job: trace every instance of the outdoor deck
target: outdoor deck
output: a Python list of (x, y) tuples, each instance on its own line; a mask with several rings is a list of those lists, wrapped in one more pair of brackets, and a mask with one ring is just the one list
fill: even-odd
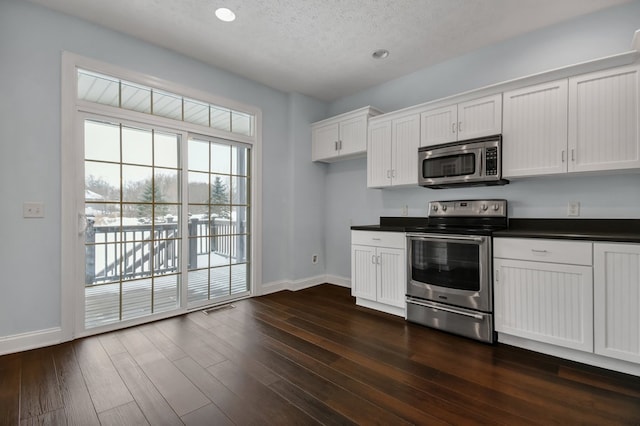
[(175, 309), (179, 306), (180, 284), (187, 286), (187, 301), (189, 305), (200, 302), (246, 292), (249, 284), (248, 273), (249, 264), (246, 255), (246, 235), (230, 234), (239, 231), (235, 223), (220, 221), (213, 226), (207, 221), (195, 221), (189, 223), (189, 244), (188, 273), (186, 277), (180, 277), (180, 241), (174, 237), (178, 235), (178, 224), (118, 226), (92, 226), (87, 234), (85, 294), (85, 325), (87, 329)]

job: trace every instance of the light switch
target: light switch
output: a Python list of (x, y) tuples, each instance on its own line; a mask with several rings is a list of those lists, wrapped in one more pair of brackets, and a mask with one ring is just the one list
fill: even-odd
[(23, 202), (23, 218), (44, 218), (44, 204), (41, 202)]

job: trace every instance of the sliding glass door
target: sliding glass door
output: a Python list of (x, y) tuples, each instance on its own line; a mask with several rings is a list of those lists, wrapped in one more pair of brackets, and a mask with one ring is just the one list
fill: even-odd
[(188, 300), (190, 306), (198, 306), (249, 292), (250, 250), (250, 163), (250, 150), (248, 146), (218, 139), (195, 136), (189, 138), (188, 145)]
[(218, 303), (249, 294), (250, 286), (250, 156), (249, 146), (221, 139), (193, 136), (185, 132), (98, 116), (83, 119), (84, 171), (84, 238), (83, 329), (87, 330), (119, 323)]
[(84, 166), (85, 244), (84, 319), (85, 329), (173, 310), (180, 307), (180, 291), (182, 283), (182, 232), (181, 147), (184, 136), (180, 133), (107, 119), (84, 119)]

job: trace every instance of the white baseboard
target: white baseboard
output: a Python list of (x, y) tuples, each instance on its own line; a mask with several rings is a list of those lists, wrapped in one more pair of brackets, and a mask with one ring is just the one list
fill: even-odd
[(63, 342), (62, 328), (58, 327), (53, 328), (18, 334), (4, 337), (0, 337), (0, 355), (19, 352), (53, 345)]
[(350, 279), (331, 275), (321, 275), (294, 281), (289, 281), (285, 280), (262, 284), (259, 295), (265, 295), (285, 290), (296, 291), (322, 284), (327, 283), (349, 288), (350, 286)]
[(541, 342), (534, 341), (527, 339), (502, 333), (498, 333), (498, 342), (509, 345), (566, 359), (594, 366), (624, 373), (636, 376), (640, 376), (640, 365), (595, 354), (557, 346)]
[(350, 278), (346, 278), (333, 275), (326, 275), (325, 278), (326, 282), (331, 284), (349, 288), (351, 288), (351, 280)]

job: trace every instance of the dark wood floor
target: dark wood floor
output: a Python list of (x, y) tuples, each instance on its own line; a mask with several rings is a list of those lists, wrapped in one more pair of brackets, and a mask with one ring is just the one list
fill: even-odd
[(404, 322), (404, 320), (355, 306), (347, 288), (324, 285), (297, 292), (283, 292), (235, 303), (233, 308), (220, 309), (207, 315), (201, 312), (42, 349), (0, 357), (0, 424), (73, 424), (78, 425), (189, 424), (202, 425), (251, 424), (386, 424), (494, 424), (515, 425), (538, 424), (640, 424), (640, 379), (500, 345), (491, 346)]

